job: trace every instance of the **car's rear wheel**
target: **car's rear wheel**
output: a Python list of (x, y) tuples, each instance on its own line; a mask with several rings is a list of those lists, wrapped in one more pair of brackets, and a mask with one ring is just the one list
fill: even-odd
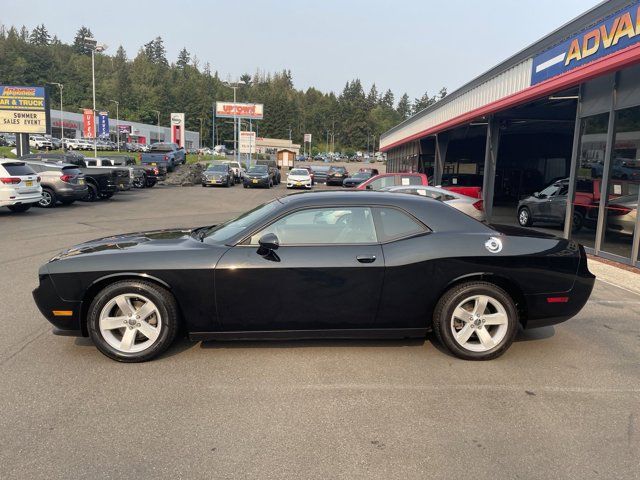
[(445, 293), (436, 306), (433, 319), (433, 329), (438, 339), (451, 353), (460, 358), (468, 360), (488, 360), (500, 356), (509, 348), (515, 337), (518, 327), (518, 314), (514, 302), (504, 290), (491, 283), (478, 281), (465, 283), (457, 286)]
[(584, 223), (584, 216), (582, 212), (575, 210), (574, 209), (573, 215), (572, 232), (575, 232), (574, 233), (578, 231), (583, 227)]
[(83, 199), (84, 201), (89, 202), (93, 202), (97, 200), (98, 196), (98, 190), (96, 186), (90, 183), (86, 186), (88, 186), (87, 194), (86, 195)]
[(103, 192), (99, 194), (99, 198), (103, 200), (107, 200), (113, 197), (115, 193), (116, 192)]
[(42, 197), (38, 204), (41, 208), (51, 208), (55, 206), (57, 200), (55, 194), (52, 189), (47, 188), (43, 188), (42, 193)]
[(30, 204), (24, 204), (12, 205), (8, 206), (8, 209), (12, 212), (16, 213), (20, 213), (25, 212), (31, 208), (33, 204), (29, 203)]
[(518, 221), (521, 226), (526, 227), (531, 226), (532, 222), (530, 210), (526, 207), (522, 207), (518, 212)]
[(141, 362), (149, 360), (164, 352), (173, 341), (178, 330), (179, 318), (177, 305), (174, 298), (167, 290), (149, 282), (134, 280), (126, 280), (111, 284), (98, 293), (89, 307), (87, 319), (88, 331), (97, 348), (104, 354), (112, 359), (124, 362)]
[(134, 179), (133, 186), (138, 189), (145, 188), (147, 183), (147, 179), (146, 175), (141, 176), (143, 177), (137, 177)]

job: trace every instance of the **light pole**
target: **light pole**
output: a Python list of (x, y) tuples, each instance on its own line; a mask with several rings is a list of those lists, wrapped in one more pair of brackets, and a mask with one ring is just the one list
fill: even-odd
[(198, 117), (198, 119), (200, 122), (199, 135), (200, 143), (199, 147), (202, 148), (202, 135), (203, 123), (204, 119), (202, 117)]
[(61, 139), (62, 146), (63, 152), (65, 151), (64, 140), (64, 123), (63, 100), (63, 84), (55, 82), (48, 82), (49, 84), (58, 86), (60, 91), (60, 111)]
[(238, 138), (240, 129), (238, 123), (236, 103), (237, 93), (237, 89), (242, 85), (247, 85), (247, 82), (239, 81), (232, 83), (229, 81), (223, 83), (223, 85), (233, 89), (234, 95), (233, 93), (234, 113), (233, 117), (234, 119), (234, 154), (238, 163), (240, 162), (239, 152), (237, 146)]
[(157, 113), (157, 141), (160, 142), (160, 111), (158, 110), (150, 110), (152, 111), (156, 113)]
[(96, 98), (95, 75), (95, 54), (96, 52), (100, 53), (106, 50), (107, 46), (103, 44), (96, 44), (94, 39), (91, 46), (92, 68), (92, 76), (93, 104), (94, 126), (93, 138), (94, 148), (94, 158), (97, 157), (97, 143), (95, 127)]
[(119, 117), (119, 102), (114, 100), (109, 100), (109, 102), (117, 104), (116, 105), (116, 120), (117, 140), (117, 151), (120, 152), (120, 138)]

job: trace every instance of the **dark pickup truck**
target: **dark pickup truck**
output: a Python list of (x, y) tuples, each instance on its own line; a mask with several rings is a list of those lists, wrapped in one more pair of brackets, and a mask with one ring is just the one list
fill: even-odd
[(21, 159), (40, 160), (44, 162), (70, 164), (76, 165), (84, 176), (88, 189), (87, 196), (83, 199), (86, 201), (94, 201), (98, 199), (106, 199), (112, 197), (118, 190), (118, 177), (114, 171), (104, 169), (87, 167), (84, 160), (84, 156), (72, 153), (37, 153), (22, 156)]
[(178, 164), (186, 164), (186, 153), (184, 148), (174, 143), (169, 143), (159, 142), (151, 145), (149, 151), (141, 153), (140, 158), (141, 165), (148, 165), (165, 167), (168, 172), (172, 172)]
[(134, 182), (134, 187), (139, 188), (150, 188), (156, 185), (157, 182), (165, 180), (167, 172), (166, 167), (157, 165), (154, 166), (149, 164), (145, 165), (137, 165), (134, 158), (127, 156), (109, 156), (105, 157), (101, 157), (111, 160), (114, 166), (131, 167), (142, 174), (140, 176), (136, 175)]

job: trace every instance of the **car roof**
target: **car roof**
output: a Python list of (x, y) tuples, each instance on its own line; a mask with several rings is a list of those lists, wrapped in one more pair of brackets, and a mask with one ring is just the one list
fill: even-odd
[(26, 158), (21, 160), (29, 164), (36, 164), (45, 167), (59, 168), (60, 169), (67, 167), (78, 168), (76, 165), (62, 162), (63, 161), (52, 163), (54, 162), (48, 162), (37, 159), (30, 159)]

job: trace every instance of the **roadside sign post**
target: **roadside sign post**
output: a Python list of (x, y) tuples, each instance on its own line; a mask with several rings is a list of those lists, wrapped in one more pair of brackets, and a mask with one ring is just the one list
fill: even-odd
[(235, 92), (237, 87), (234, 87), (234, 102), (216, 102), (215, 112), (215, 116), (219, 118), (233, 118), (234, 130), (234, 156), (240, 164), (240, 153), (239, 149), (241, 128), (240, 123), (242, 119), (257, 120), (263, 119), (264, 104), (237, 103), (235, 100), (236, 98)]
[(39, 86), (10, 86), (0, 85), (0, 131), (14, 133), (16, 134), (16, 149), (18, 156), (30, 153), (29, 134), (44, 134), (50, 132), (50, 116), (48, 96), (46, 88)]

